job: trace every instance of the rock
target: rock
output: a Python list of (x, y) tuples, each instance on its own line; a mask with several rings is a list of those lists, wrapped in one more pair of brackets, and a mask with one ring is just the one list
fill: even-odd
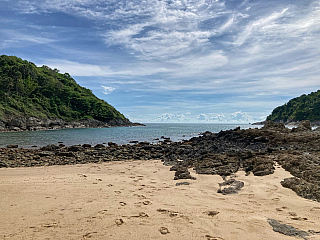
[(18, 148), (18, 145), (7, 145), (7, 148)]
[(195, 180), (196, 178), (191, 176), (191, 175), (187, 168), (180, 165), (181, 166), (178, 166), (176, 171), (175, 174), (174, 180), (183, 179), (190, 179)]
[(271, 121), (266, 121), (263, 127), (261, 128), (265, 130), (266, 129), (285, 129), (285, 127), (284, 123), (278, 123)]
[(6, 129), (6, 125), (5, 122), (4, 122), (0, 120), (0, 131), (2, 131)]
[(73, 157), (75, 157), (75, 154), (72, 152), (58, 152), (54, 155), (58, 156)]
[(306, 237), (310, 236), (309, 235), (309, 233), (304, 231), (299, 230), (291, 226), (286, 224), (282, 224), (280, 223), (276, 220), (272, 219), (268, 219), (268, 222), (273, 229), (273, 231), (289, 236), (299, 237), (304, 239), (308, 239)]
[(5, 162), (6, 161), (1, 160), (0, 161), (0, 168), (4, 168), (5, 167), (6, 168), (10, 166)]
[[(219, 183), (219, 187), (218, 193), (222, 193), (224, 195), (231, 194), (235, 194), (239, 192), (244, 185), (244, 182), (238, 181), (234, 179), (230, 179), (222, 183)], [(224, 188), (221, 188), (225, 186), (229, 186)]]
[(83, 150), (82, 146), (78, 145), (75, 145), (68, 147), (68, 151), (74, 152), (78, 152)]
[(290, 177), (292, 178), (287, 178), (282, 181), (281, 180), (281, 185), (284, 187), (291, 189), (295, 192), (300, 196), (304, 198), (314, 200), (320, 202), (320, 186), (295, 177)]
[(190, 185), (190, 183), (188, 182), (180, 182), (175, 184), (177, 185), (175, 186), (186, 185)]
[(83, 144), (82, 147), (85, 148), (90, 148), (93, 147), (89, 144)]
[(205, 213), (209, 216), (215, 216), (219, 214), (219, 211), (208, 211)]
[(10, 123), (10, 126), (13, 127), (17, 127), (21, 129), (26, 129), (27, 125), (27, 119), (23, 117), (16, 117), (18, 118), (13, 118)]
[(117, 144), (112, 142), (108, 142), (108, 146), (111, 147), (117, 147), (118, 145)]
[(49, 151), (54, 151), (60, 148), (60, 147), (54, 144), (50, 144), (52, 145), (43, 146), (45, 147), (40, 148), (40, 150)]
[(98, 149), (106, 148), (103, 144), (96, 144), (98, 145), (94, 145), (96, 146), (93, 148)]
[(43, 151), (41, 152), (40, 152), (37, 154), (41, 157), (50, 156), (55, 155), (55, 153), (50, 151)]
[(312, 130), (311, 123), (309, 120), (304, 120), (306, 121), (301, 121), (298, 126), (297, 128), (294, 128), (290, 131), (295, 132), (299, 132), (308, 131)]

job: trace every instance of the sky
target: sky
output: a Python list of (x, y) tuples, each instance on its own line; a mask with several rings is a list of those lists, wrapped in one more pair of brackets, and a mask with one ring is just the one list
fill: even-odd
[(32, 62), (39, 66), (45, 65), (59, 69), (61, 73), (67, 72), (82, 86), (91, 89), (96, 96), (106, 101), (134, 122), (196, 122), (211, 123), (234, 122), (255, 122), (265, 120), (275, 107), (282, 105), (291, 99), (320, 89), (320, 1), (309, 0), (184, 0), (15, 0), (0, 0), (0, 54), (17, 56)]

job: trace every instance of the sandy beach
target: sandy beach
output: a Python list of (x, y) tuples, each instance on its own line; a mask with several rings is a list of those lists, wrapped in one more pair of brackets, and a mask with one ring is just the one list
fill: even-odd
[[(163, 165), (161, 161), (123, 161), (94, 164), (6, 169), (0, 169), (0, 239), (210, 239), (292, 239), (296, 238), (274, 232), (267, 219), (273, 219), (304, 231), (320, 231), (320, 203), (299, 197), (292, 190), (281, 187), (280, 181), (291, 176), (288, 172), (277, 166), (274, 174), (262, 177), (250, 175), (246, 177), (244, 172), (238, 171), (236, 179), (242, 181), (246, 184), (238, 194), (224, 195), (217, 193), (219, 187), (218, 183), (224, 182), (220, 176), (208, 175), (197, 175), (194, 171), (190, 170), (197, 180), (186, 180), (191, 184), (176, 186), (176, 182), (186, 182), (181, 180), (177, 181), (173, 180), (174, 172), (169, 171), (169, 167)], [(320, 239), (320, 235), (311, 235), (306, 239)]]

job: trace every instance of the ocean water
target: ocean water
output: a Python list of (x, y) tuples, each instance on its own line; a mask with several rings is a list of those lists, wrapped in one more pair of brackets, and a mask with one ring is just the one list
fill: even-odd
[(247, 124), (214, 124), (168, 123), (148, 123), (143, 127), (127, 127), (105, 128), (70, 129), (38, 131), (16, 132), (0, 132), (0, 147), (5, 147), (9, 144), (18, 144), (19, 147), (30, 148), (35, 145), (39, 147), (51, 144), (58, 144), (58, 142), (62, 142), (67, 146), (87, 143), (93, 145), (101, 143), (114, 142), (118, 144), (126, 144), (132, 141), (146, 141), (155, 143), (157, 142), (156, 138), (161, 138), (161, 136), (170, 137), (172, 141), (180, 141), (194, 137), (206, 131), (214, 132), (216, 133), (222, 130), (226, 130), (233, 129), (239, 126), (243, 129), (253, 128), (258, 127)]

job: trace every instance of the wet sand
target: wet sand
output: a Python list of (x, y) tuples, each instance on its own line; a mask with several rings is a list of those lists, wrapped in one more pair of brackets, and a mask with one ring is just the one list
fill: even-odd
[[(274, 174), (260, 177), (251, 175), (247, 176), (240, 170), (236, 175), (238, 180), (243, 181), (245, 185), (238, 194), (230, 195), (222, 195), (217, 192), (219, 185), (223, 181), (220, 176), (206, 175), (198, 175), (190, 170), (197, 180), (173, 180), (174, 172), (170, 172), (168, 167), (163, 165), (161, 161), (122, 161), (94, 164), (24, 168), (0, 168), (0, 239), (138, 239), (212, 239), (294, 239), (296, 238), (274, 232), (267, 219), (273, 219), (304, 231), (320, 231), (320, 203), (305, 199), (298, 196), (292, 190), (281, 187), (280, 181), (292, 175), (278, 166)], [(309, 239), (320, 239), (320, 235), (310, 235)], [(176, 186), (177, 182), (188, 182), (191, 184)]]

